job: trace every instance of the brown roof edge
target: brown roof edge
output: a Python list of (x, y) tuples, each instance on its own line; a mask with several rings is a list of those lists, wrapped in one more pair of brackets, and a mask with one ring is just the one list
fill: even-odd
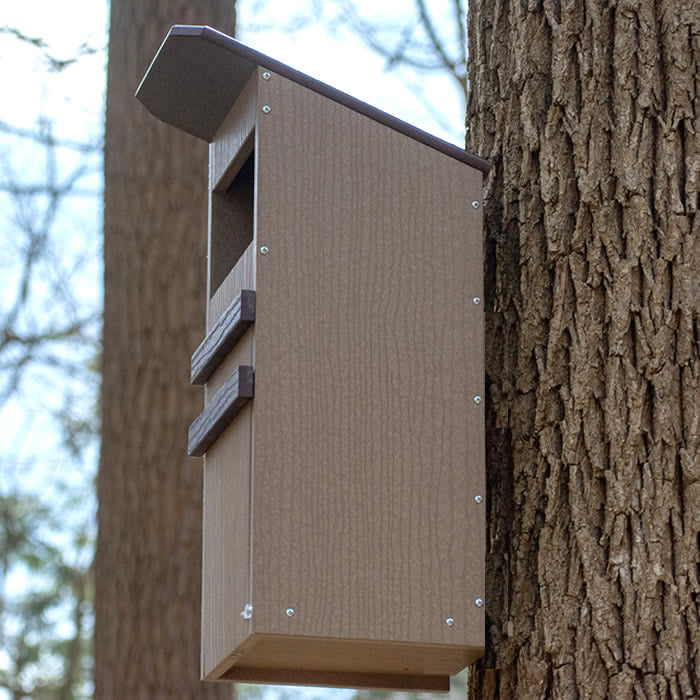
[(473, 167), (487, 174), (492, 165), (487, 161), (363, 102), (349, 95), (267, 56), (208, 26), (175, 25), (171, 29), (152, 62), (135, 95), (154, 116), (208, 142), (212, 141), (220, 125), (256, 67), (260, 66), (296, 82), (328, 98)]

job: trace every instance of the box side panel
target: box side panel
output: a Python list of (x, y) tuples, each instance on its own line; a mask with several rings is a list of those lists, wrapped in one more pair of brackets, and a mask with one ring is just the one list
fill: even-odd
[[(211, 680), (217, 679), (233, 662), (235, 651), (250, 634), (251, 621), (240, 617), (245, 605), (250, 603), (250, 491), (252, 407), (249, 403), (207, 451), (204, 461), (202, 625), (202, 676)], [(217, 196), (214, 189), (225, 190), (252, 149), (252, 135), (254, 128), (255, 83), (253, 78), (225, 121), (210, 148), (210, 258), (212, 226), (231, 227), (234, 236), (235, 218), (227, 218), (225, 209), (211, 207), (211, 197)], [(227, 307), (242, 290), (255, 290), (255, 262), (254, 249), (251, 245), (243, 253), (213, 295), (207, 294), (207, 333), (211, 329)], [(240, 365), (253, 365), (255, 328), (254, 324), (242, 337), (205, 384), (205, 403), (210, 399)], [(223, 221), (212, 221), (213, 216), (224, 217)]]
[(209, 148), (209, 207), (208, 228), (207, 329), (208, 332), (226, 307), (241, 288), (254, 289), (254, 257), (246, 250), (231, 271), (217, 269), (221, 262), (216, 259), (219, 252), (213, 240), (214, 232), (219, 240), (225, 229), (229, 229), (232, 241), (237, 237), (236, 227), (246, 224), (247, 212), (237, 210), (236, 202), (225, 196), (227, 190), (254, 148), (257, 113), (257, 86), (260, 72), (256, 70), (253, 74), (222, 124)]
[(258, 102), (271, 107), (258, 121), (257, 247), (268, 246), (269, 254), (257, 257), (256, 377), (253, 492), (253, 582), (254, 632), (460, 645), (476, 648), (483, 645), (484, 611), (473, 602), (483, 596), (484, 506), (473, 497), (484, 494), (484, 404), (473, 400), (483, 394), (483, 314), (472, 298), (482, 296), (481, 212), (469, 204), (481, 198), (481, 173), (275, 74), (259, 87)]
[(221, 125), (210, 147), (210, 182), (211, 188), (218, 191), (226, 189), (230, 184), (238, 168), (249, 153), (252, 146), (252, 135), (257, 121), (256, 98), (259, 71), (256, 69)]
[[(202, 616), (202, 677), (211, 677), (213, 672), (249, 635), (251, 623), (239, 615), (250, 599), (250, 469), (252, 407), (249, 403), (207, 451), (204, 462)], [(211, 378), (213, 382), (221, 381), (221, 377), (230, 375), (229, 368), (253, 363), (253, 329), (250, 329)]]
[(202, 593), (202, 677), (210, 678), (213, 670), (245, 640), (250, 630), (250, 621), (244, 620), (240, 615), (249, 599), (249, 491), (248, 486), (251, 407), (246, 407), (206, 454), (204, 475), (203, 566)]
[(242, 290), (248, 290), (255, 291), (255, 253), (254, 246), (250, 245), (246, 250), (222, 283), (208, 303), (207, 326), (208, 333), (227, 307)]

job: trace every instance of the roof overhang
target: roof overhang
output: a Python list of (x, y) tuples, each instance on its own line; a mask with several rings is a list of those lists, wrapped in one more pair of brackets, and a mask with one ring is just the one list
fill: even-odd
[(402, 133), (486, 173), (490, 170), (490, 163), (462, 149), (417, 128), (265, 55), (212, 28), (205, 26), (176, 25), (172, 27), (137, 90), (136, 96), (152, 114), (161, 120), (207, 142), (212, 142), (221, 124), (249, 79), (258, 66), (281, 75), (298, 83)]

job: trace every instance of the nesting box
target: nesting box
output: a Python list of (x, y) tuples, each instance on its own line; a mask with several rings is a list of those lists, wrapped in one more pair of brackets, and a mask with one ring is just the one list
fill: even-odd
[(206, 336), (192, 357), (192, 381), (205, 386), (205, 408), (189, 430), (190, 454), (204, 456), (202, 671), (204, 679), (446, 691), (451, 676), (482, 655), (484, 640), (484, 409), (481, 199), (485, 162), (206, 27), (173, 27), (139, 88), (138, 97), (155, 116), (210, 143), (209, 243)]

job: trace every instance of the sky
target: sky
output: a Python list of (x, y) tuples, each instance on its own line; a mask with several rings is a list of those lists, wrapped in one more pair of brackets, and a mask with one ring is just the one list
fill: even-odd
[[(333, 22), (333, 3), (319, 3), (324, 21), (316, 22), (299, 31), (284, 31), (285, 26), (294, 26), (294, 18), (310, 3), (298, 0), (257, 2), (242, 0), (239, 39), (262, 52), (433, 134), (462, 147), (464, 143), (464, 104), (454, 81), (439, 71), (418, 75), (412, 70), (395, 67), (390, 71), (386, 60), (369, 49), (365, 41), (345, 23)], [(414, 4), (414, 0), (386, 0), (380, 4), (373, 0), (356, 0), (355, 4), (362, 16), (386, 25), (386, 44), (393, 45), (396, 41), (394, 28), (406, 23)], [(433, 0), (429, 4), (436, 26), (454, 28), (456, 20), (449, 14), (454, 2), (450, 0)], [(445, 30), (446, 38), (454, 45), (457, 32)], [(271, 15), (276, 19), (272, 24), (265, 19)]]
[[(338, 22), (333, 23), (332, 3), (319, 3), (322, 18), (299, 29), (294, 29), (312, 0), (239, 0), (239, 39), (254, 48), (457, 145), (463, 145), (463, 107), (459, 93), (451, 80), (436, 72), (418, 77), (410, 70), (388, 70), (387, 61), (375, 54), (355, 32)], [(23, 47), (7, 36), (0, 36), (0, 74), (5, 93), (21, 99), (4, 100), (0, 119), (15, 124), (30, 124), (40, 112), (63, 115), (58, 121), (63, 136), (78, 138), (101, 127), (105, 52), (83, 58), (64, 72), (47, 76), (40, 53), (29, 47)], [(51, 55), (61, 58), (73, 57), (83, 46), (103, 50), (107, 41), (107, 4), (102, 0), (65, 0), (59, 3), (48, 0), (30, 0), (22, 3), (4, 2), (2, 24), (17, 28), (30, 37), (40, 37), (47, 42)], [(368, 17), (390, 24), (404, 21), (413, 0), (385, 0), (378, 11), (376, 1), (356, 0), (356, 6)], [(437, 26), (452, 27), (456, 23), (448, 13), (451, 3), (447, 0), (433, 0), (430, 5)], [(170, 28), (164, 24), (163, 37)], [(7, 60), (9, 50), (13, 59)]]
[[(44, 51), (30, 46), (5, 32), (0, 33), (0, 79), (4, 96), (0, 109), (0, 121), (16, 131), (35, 130), (41, 118), (51, 117), (56, 138), (83, 143), (99, 143), (103, 126), (108, 10), (107, 0), (30, 0), (15, 2), (4, 1), (1, 25), (45, 42)], [(337, 19), (335, 3), (312, 0), (239, 0), (239, 41), (452, 143), (463, 146), (464, 104), (453, 80), (437, 73), (416, 76), (410, 69), (389, 69), (387, 60), (377, 55), (357, 33)], [(40, 372), (29, 375), (20, 398), (0, 407), (0, 438), (22, 468), (8, 471), (0, 463), (0, 487), (7, 488), (7, 480), (22, 479), (23, 487), (44, 493), (59, 476), (68, 482), (91, 484), (98, 460), (96, 446), (75, 463), (67, 464), (60, 452), (61, 438), (53, 415), (61, 407), (50, 398), (65, 395), (51, 384), (57, 379)], [(101, 177), (99, 156), (95, 156), (90, 169), (77, 180), (77, 194), (69, 199), (57, 216), (55, 260), (60, 267), (73, 270), (72, 281), (80, 290), (81, 301), (87, 309), (101, 305)], [(0, 134), (0, 182), (13, 176), (26, 185), (42, 181), (47, 165), (43, 152), (29, 140)], [(23, 250), (13, 228), (25, 213), (0, 195), (0, 294), (11, 292)], [(405, 21), (414, 5), (413, 0), (355, 0), (360, 15), (394, 28)], [(438, 27), (455, 27), (451, 0), (433, 0), (428, 4)], [(71, 176), (80, 161), (72, 149), (59, 149), (55, 175), (59, 181)], [(38, 282), (37, 304), (51, 315), (53, 288), (49, 271)], [(75, 395), (75, 412), (94, 410), (94, 397), (77, 385), (67, 390)], [(295, 690), (292, 697), (347, 697), (351, 691), (324, 692)], [(58, 72), (49, 70), (47, 55), (60, 60), (80, 56), (79, 60)], [(85, 512), (94, 513), (94, 499), (86, 499)], [(314, 21), (301, 21), (309, 12), (316, 4)], [(281, 697), (278, 691), (268, 690), (265, 700)], [(170, 27), (163, 24), (163, 38)]]

